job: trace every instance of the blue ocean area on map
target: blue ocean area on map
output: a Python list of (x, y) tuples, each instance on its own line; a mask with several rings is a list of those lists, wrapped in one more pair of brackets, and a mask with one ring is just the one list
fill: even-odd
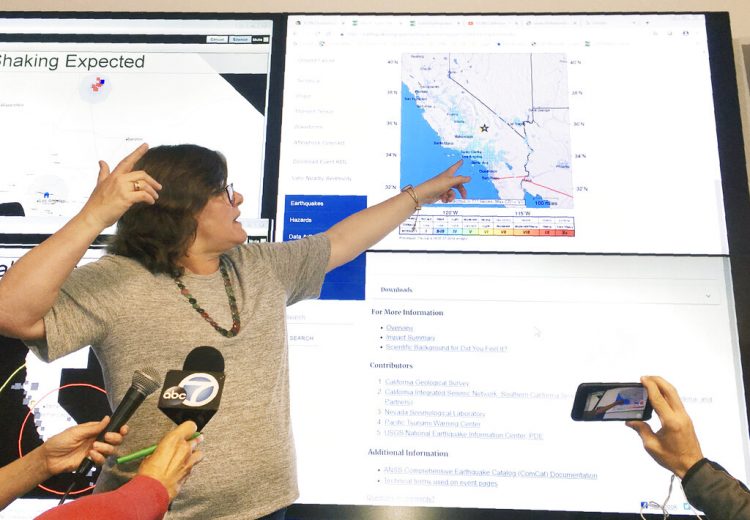
[[(448, 148), (435, 143), (443, 140), (423, 117), (423, 110), (418, 106), (414, 97), (406, 85), (402, 83), (402, 104), (401, 125), (402, 129), (401, 142), (401, 179), (402, 185), (411, 184), (415, 186), (434, 175), (444, 170), (462, 157), (461, 150)], [(497, 191), (490, 181), (482, 180), (483, 174), (479, 171), (481, 166), (465, 158), (459, 174), (471, 176), (472, 180), (466, 187), (469, 199), (484, 199), (495, 200), (499, 198)], [(494, 207), (504, 207), (498, 204)]]
[(545, 199), (539, 195), (533, 195), (524, 190), (525, 204), (527, 208), (547, 208), (551, 207), (550, 201)]

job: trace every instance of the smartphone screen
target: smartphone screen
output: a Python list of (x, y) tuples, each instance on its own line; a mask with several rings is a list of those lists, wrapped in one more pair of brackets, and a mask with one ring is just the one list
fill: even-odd
[(649, 401), (646, 389), (639, 383), (581, 383), (578, 388), (574, 401), (571, 417), (576, 421), (648, 420), (651, 416), (652, 408)]

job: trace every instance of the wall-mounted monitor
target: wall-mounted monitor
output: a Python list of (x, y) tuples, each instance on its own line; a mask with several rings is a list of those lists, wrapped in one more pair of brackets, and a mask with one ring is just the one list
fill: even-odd
[(734, 144), (725, 120), (725, 87), (735, 88), (727, 73), (727, 38), (713, 17), (696, 14), (523, 15), (292, 15), (288, 21), (278, 203), (278, 239), (299, 233), (301, 216), (325, 218), (325, 207), (297, 204), (299, 197), (361, 195), (374, 203), (394, 194), (404, 185), (416, 185), (462, 158), (460, 173), (472, 176), (466, 199), (426, 206), (379, 244), (381, 250), (503, 251), (662, 254), (727, 254), (729, 250), (722, 169), (743, 169), (721, 150)]
[[(579, 382), (634, 382), (643, 374), (660, 374), (675, 384), (693, 419), (705, 453), (746, 483), (750, 477), (747, 403), (750, 272), (750, 207), (727, 13), (596, 14), (66, 14), (15, 13), (0, 18), (0, 148), (5, 162), (0, 178), (0, 277), (27, 250), (78, 211), (93, 187), (99, 158), (112, 164), (144, 140), (151, 145), (192, 142), (222, 151), (227, 158), (231, 182), (246, 197), (241, 209), (256, 236), (264, 235), (266, 218), (274, 221), (272, 240), (291, 240), (322, 231), (352, 212), (371, 206), (463, 160), (460, 172), (472, 177), (465, 200), (427, 205), (355, 261), (328, 274), (320, 300), (296, 304), (287, 311), (293, 425), (301, 496), (288, 518), (521, 519), (638, 518), (666, 496), (670, 476), (645, 453), (636, 434), (619, 423), (575, 423), (569, 416)], [(58, 407), (37, 406), (44, 382), (90, 381), (97, 369), (94, 357), (82, 353), (45, 371), (20, 342), (0, 338), (8, 354), (0, 365), (0, 405), (9, 420), (2, 438), (1, 465), (17, 457), (19, 432), (26, 450), (68, 424)], [(53, 493), (38, 489), (3, 512), (3, 518), (27, 518), (57, 504)], [(668, 511), (673, 515), (692, 514), (681, 490), (675, 485)], [(82, 261), (94, 261), (103, 251), (95, 248)]]
[(122, 15), (18, 17), (0, 18), (0, 151), (5, 158), (0, 191), (0, 225), (2, 234), (41, 234), (53, 232), (80, 209), (95, 185), (99, 160), (106, 160), (113, 169), (119, 160), (142, 143), (159, 144), (198, 143), (224, 153), (236, 189), (244, 194), (244, 217), (260, 218), (265, 159), (269, 87), (274, 25), (270, 17), (187, 17), (176, 15), (146, 18)]

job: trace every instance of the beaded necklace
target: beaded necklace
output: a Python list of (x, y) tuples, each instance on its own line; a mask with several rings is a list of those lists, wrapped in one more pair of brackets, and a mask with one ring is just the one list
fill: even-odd
[(233, 290), (230, 279), (223, 262), (220, 262), (220, 269), (229, 303), (233, 321), (231, 329), (227, 330), (219, 326), (197, 302), (178, 276), (173, 278), (181, 293), (196, 311), (202, 317), (217, 331), (224, 336), (230, 338), (236, 336), (240, 330), (241, 324), (235, 296)]

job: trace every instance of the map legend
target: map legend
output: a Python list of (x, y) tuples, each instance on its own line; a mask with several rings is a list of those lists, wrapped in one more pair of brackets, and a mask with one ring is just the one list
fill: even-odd
[(483, 236), (512, 236), (575, 237), (574, 217), (568, 217), (510, 216), (497, 217), (493, 216), (455, 216), (423, 215), (415, 214), (402, 224), (399, 229), (399, 235)]

